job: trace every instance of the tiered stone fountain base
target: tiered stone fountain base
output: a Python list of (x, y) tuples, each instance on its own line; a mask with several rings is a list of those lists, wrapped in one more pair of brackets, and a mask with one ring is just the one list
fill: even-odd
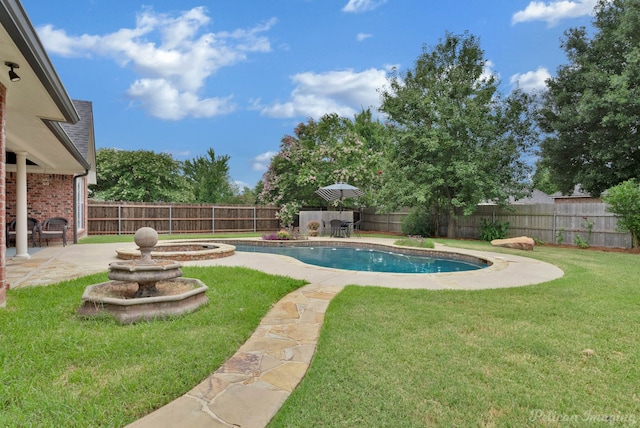
[(151, 260), (151, 252), (157, 242), (157, 232), (151, 228), (141, 228), (136, 233), (134, 239), (140, 250), (141, 255), (140, 259), (120, 262), (114, 262), (109, 265), (109, 277), (110, 281), (89, 286), (85, 290), (82, 297), (83, 303), (78, 312), (81, 317), (91, 317), (101, 314), (113, 315), (120, 323), (127, 324), (141, 321), (180, 315), (191, 312), (208, 302), (206, 294), (208, 287), (198, 279), (181, 277), (180, 263), (167, 260)]

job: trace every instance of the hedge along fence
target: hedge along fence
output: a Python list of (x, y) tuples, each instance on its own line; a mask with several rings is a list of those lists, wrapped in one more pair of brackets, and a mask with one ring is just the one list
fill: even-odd
[[(483, 218), (487, 221), (502, 223), (508, 222), (507, 237), (528, 236), (549, 243), (557, 243), (574, 244), (577, 235), (588, 241), (591, 246), (627, 248), (631, 247), (632, 241), (631, 234), (617, 231), (617, 219), (613, 214), (606, 211), (606, 204), (601, 202), (592, 203), (571, 203), (549, 204), (515, 205), (505, 208), (489, 205), (478, 206), (477, 210), (472, 216), (457, 216), (457, 237), (479, 239)], [(402, 222), (408, 213), (408, 210), (387, 214), (376, 214), (374, 209), (367, 208), (363, 212), (363, 230), (399, 233), (402, 233)], [(440, 232), (446, 234), (447, 227), (446, 223), (441, 225)], [(590, 238), (588, 234), (588, 224), (592, 224)]]
[(140, 227), (151, 227), (162, 234), (211, 233), (238, 232), (257, 232), (278, 230), (279, 222), (275, 215), (280, 208), (273, 206), (247, 206), (243, 205), (231, 206), (200, 204), (131, 203), (123, 202), (97, 202), (89, 201), (88, 208), (88, 235), (134, 234)]

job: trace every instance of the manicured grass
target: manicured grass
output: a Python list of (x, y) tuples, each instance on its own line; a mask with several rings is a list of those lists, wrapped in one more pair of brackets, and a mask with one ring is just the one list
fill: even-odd
[(76, 427), (123, 426), (187, 392), (214, 371), (244, 343), (273, 304), (291, 291), (303, 285), (303, 281), (269, 275), (247, 269), (222, 267), (208, 268), (184, 267), (184, 276), (200, 278), (208, 287), (209, 304), (191, 314), (164, 321), (145, 322), (124, 326), (104, 317), (82, 321), (76, 314), (85, 286), (107, 280), (105, 273), (49, 286), (9, 290), (6, 309), (0, 310), (0, 426)]
[(445, 241), (448, 245), (526, 255), (556, 264), (564, 270), (566, 276), (548, 283), (519, 288), (477, 291), (428, 291), (349, 286), (332, 301), (326, 316), (316, 355), (306, 376), (271, 423), (270, 427), (338, 427), (511, 426), (515, 427), (600, 426), (631, 426), (640, 421), (640, 255), (541, 247), (527, 253), (510, 250), (497, 250), (483, 242)]
[[(206, 239), (229, 238), (260, 237), (261, 233), (254, 233), (239, 233), (217, 234), (163, 234), (159, 235), (159, 240), (195, 239)], [(111, 243), (124, 242), (134, 242), (134, 234), (128, 235), (94, 235), (83, 238), (78, 242), (82, 244)]]
[[(239, 232), (237, 233), (209, 234), (163, 234), (159, 235), (159, 240), (197, 239), (212, 239), (235, 238), (260, 238), (265, 232)], [(134, 242), (134, 234), (128, 235), (94, 235), (83, 238), (79, 240), (78, 244), (96, 244), (103, 243)], [(362, 234), (371, 237), (389, 238), (394, 235), (379, 233), (365, 233)]]
[(435, 245), (433, 241), (429, 239), (427, 239), (420, 237), (411, 237), (407, 238), (400, 239), (395, 241), (394, 244), (400, 246), (414, 247), (423, 248), (433, 249)]

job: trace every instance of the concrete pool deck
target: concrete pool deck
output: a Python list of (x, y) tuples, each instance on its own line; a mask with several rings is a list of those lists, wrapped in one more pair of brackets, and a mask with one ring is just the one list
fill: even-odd
[[(466, 250), (437, 246), (438, 250), (469, 254), (491, 260), (494, 264), (486, 269), (464, 272), (428, 274), (399, 274), (345, 271), (307, 265), (291, 258), (274, 254), (240, 253), (222, 259), (182, 262), (184, 266), (243, 266), (269, 273), (307, 280), (309, 284), (287, 295), (273, 307), (247, 342), (221, 367), (190, 391), (161, 408), (133, 423), (129, 427), (244, 427), (265, 427), (305, 375), (314, 354), (325, 312), (332, 298), (347, 284), (368, 285), (407, 289), (441, 290), (445, 289), (474, 290), (523, 286), (550, 281), (563, 275), (563, 271), (553, 265), (518, 255)], [(14, 288), (52, 284), (57, 282), (107, 270), (109, 262), (118, 261), (115, 250), (135, 244), (89, 244), (46, 247), (35, 252), (30, 259), (7, 259), (7, 282)], [(394, 239), (364, 237), (347, 240), (356, 243), (392, 244)], [(318, 241), (332, 241), (327, 238), (312, 238)]]

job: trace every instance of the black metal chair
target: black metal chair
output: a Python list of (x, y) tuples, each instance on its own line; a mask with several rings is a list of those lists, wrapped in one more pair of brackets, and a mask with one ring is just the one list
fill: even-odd
[(360, 227), (362, 220), (358, 220), (352, 224), (352, 232), (353, 234), (359, 236), (357, 237), (361, 237), (360, 231)]
[(63, 246), (66, 246), (67, 242), (67, 238), (66, 233), (69, 227), (69, 222), (66, 218), (58, 217), (55, 217), (48, 219), (43, 223), (40, 234), (40, 246), (42, 246), (42, 239), (46, 239), (47, 247), (50, 239), (56, 239), (61, 238), (63, 242)]
[[(35, 247), (37, 242), (36, 240), (36, 236), (40, 231), (40, 221), (34, 218), (28, 217), (27, 222), (27, 234), (31, 239), (33, 248)], [(6, 229), (6, 246), (9, 247), (12, 239), (15, 245), (16, 235), (16, 219), (7, 224)]]
[(344, 236), (343, 231), (342, 225), (342, 221), (338, 219), (335, 219), (330, 221), (331, 231), (331, 237), (339, 237)]

